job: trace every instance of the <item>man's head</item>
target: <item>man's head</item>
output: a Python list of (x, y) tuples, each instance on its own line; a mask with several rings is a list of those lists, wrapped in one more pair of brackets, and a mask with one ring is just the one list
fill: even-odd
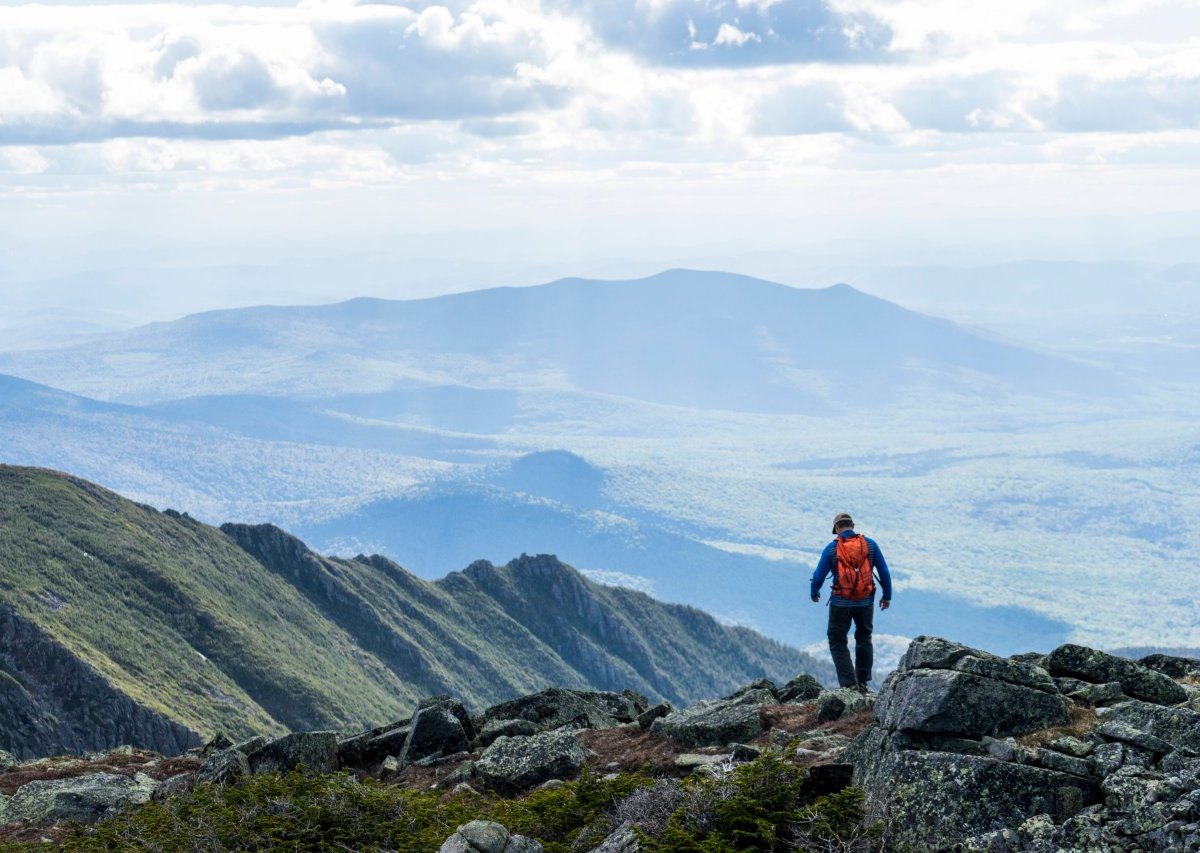
[(854, 523), (852, 517), (847, 513), (843, 512), (838, 514), (834, 517), (833, 524), (833, 534), (838, 534), (844, 530), (853, 529)]

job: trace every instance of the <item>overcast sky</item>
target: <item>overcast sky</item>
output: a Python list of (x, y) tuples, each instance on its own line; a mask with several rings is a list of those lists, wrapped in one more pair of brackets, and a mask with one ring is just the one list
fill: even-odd
[(787, 249), (829, 241), (873, 240), (944, 245), (1011, 241), (1107, 246), (1194, 234), (1200, 171), (1200, 0), (499, 0), (366, 3), (307, 0), (290, 3), (0, 4), (0, 241), (23, 270), (55, 272), (62, 256), (117, 248), (134, 265), (156, 246), (241, 244), (367, 247), (402, 237), (396, 248), (467, 259), (517, 253), (525, 264), (579, 262), (708, 248)]

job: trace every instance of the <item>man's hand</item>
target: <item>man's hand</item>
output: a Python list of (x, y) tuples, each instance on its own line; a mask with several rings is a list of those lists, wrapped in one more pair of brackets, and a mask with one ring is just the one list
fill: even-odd
[(880, 609), (885, 610), (889, 609), (890, 605), (890, 600), (885, 599), (880, 601)]
[(813, 595), (812, 594), (811, 599), (813, 603), (819, 603), (820, 599), (820, 595)]

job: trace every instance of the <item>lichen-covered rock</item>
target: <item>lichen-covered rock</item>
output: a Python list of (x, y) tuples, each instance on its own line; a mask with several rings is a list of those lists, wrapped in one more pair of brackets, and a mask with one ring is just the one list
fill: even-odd
[(408, 736), (398, 757), (402, 763), (413, 763), (430, 757), (449, 755), (469, 749), (471, 739), (464, 728), (461, 718), (466, 716), (465, 709), (461, 715), (456, 714), (450, 702), (441, 702), (418, 709), (412, 719)]
[(778, 700), (785, 704), (796, 704), (818, 698), (823, 688), (819, 681), (809, 673), (802, 673), (789, 681), (777, 691)]
[(1173, 679), (1177, 679), (1192, 676), (1200, 675), (1200, 660), (1194, 658), (1175, 656), (1163, 654), (1152, 654), (1138, 659), (1140, 664), (1150, 669), (1161, 673)]
[(975, 738), (1017, 735), (1067, 723), (1070, 719), (1064, 702), (1055, 689), (1051, 692), (968, 672), (939, 669), (917, 669), (898, 673), (886, 685), (875, 705), (875, 719), (892, 731), (908, 731)]
[(642, 853), (643, 847), (631, 821), (625, 821), (602, 842), (592, 853)]
[(218, 732), (204, 744), (199, 753), (201, 758), (206, 758), (211, 755), (235, 747), (234, 743), (228, 736), (221, 732)]
[(1102, 723), (1093, 729), (1093, 734), (1111, 740), (1119, 741), (1133, 746), (1153, 754), (1164, 754), (1171, 751), (1171, 746), (1168, 742), (1117, 719), (1113, 719)]
[(542, 732), (529, 737), (499, 737), (481, 755), (475, 766), (476, 775), (489, 787), (501, 792), (512, 793), (527, 789), (553, 778), (565, 779), (577, 775), (588, 755), (588, 751), (570, 731), (557, 730), (550, 732)]
[(776, 685), (770, 680), (765, 678), (761, 678), (751, 683), (743, 686), (723, 698), (727, 700), (740, 698), (742, 696), (753, 691), (759, 691), (764, 690), (771, 694), (773, 698), (778, 698)]
[(439, 853), (542, 853), (544, 847), (538, 842), (523, 836), (513, 834), (501, 824), (490, 821), (476, 820), (458, 827), (457, 831), (445, 841), (439, 849)]
[(246, 757), (252, 773), (285, 773), (302, 766), (313, 773), (330, 773), (338, 770), (338, 742), (336, 732), (328, 731), (313, 732), (299, 732), (286, 735), (269, 742), (248, 753)]
[(230, 784), (241, 778), (250, 774), (250, 766), (246, 755), (241, 751), (235, 748), (230, 748), (210, 755), (204, 758), (195, 774), (195, 780), (196, 784), (207, 783), (222, 785)]
[(1001, 657), (936, 637), (920, 636), (913, 640), (897, 667), (899, 672), (927, 669), (957, 671), (1054, 694), (1058, 689), (1049, 673), (1040, 667), (1022, 660)]
[(1111, 707), (1107, 712), (1106, 721), (1120, 722), (1161, 739), (1176, 748), (1200, 755), (1200, 713), (1184, 707), (1164, 707), (1153, 703), (1130, 700)]
[(663, 701), (642, 712), (637, 718), (637, 723), (640, 729), (649, 729), (654, 721), (669, 714), (673, 711), (672, 705), (668, 702)]
[(485, 722), (495, 720), (524, 719), (535, 723), (543, 731), (569, 725), (575, 728), (610, 728), (625, 722), (633, 722), (645, 707), (638, 709), (636, 704), (628, 695), (552, 688), (531, 695), (517, 698), (488, 708), (483, 715)]
[(409, 736), (411, 719), (398, 721), (340, 740), (338, 746), (338, 760), (342, 767), (363, 767), (377, 764), (389, 756), (399, 756)]
[(855, 690), (847, 688), (839, 688), (828, 690), (824, 690), (816, 697), (817, 711), (817, 718), (819, 722), (830, 722), (835, 721), (870, 707), (874, 702), (874, 696), (863, 694)]
[(157, 786), (155, 781), (140, 773), (133, 778), (109, 773), (95, 773), (68, 779), (31, 781), (20, 787), (6, 804), (5, 819), (10, 822), (21, 820), (33, 823), (76, 820), (83, 822), (93, 822), (119, 809), (148, 802)]
[(1045, 768), (1086, 778), (1091, 777), (1093, 768), (1089, 761), (1049, 749), (1041, 748), (1034, 753), (1034, 761), (1037, 765)]
[(759, 706), (774, 703), (776, 698), (767, 690), (752, 690), (734, 699), (703, 701), (655, 720), (649, 729), (654, 735), (671, 739), (688, 746), (723, 746), (729, 743), (751, 740), (763, 731), (759, 714)]
[(1170, 677), (1133, 661), (1111, 655), (1104, 652), (1072, 644), (1067, 644), (1057, 648), (1047, 656), (1047, 665), (1052, 675), (1073, 677), (1097, 684), (1120, 682), (1123, 694), (1145, 701), (1163, 705), (1174, 705), (1187, 700), (1187, 692)]
[(18, 764), (17, 759), (9, 752), (4, 750), (0, 750), (0, 773), (5, 772)]
[(514, 737), (526, 737), (537, 733), (540, 729), (536, 723), (523, 719), (506, 719), (502, 720), (490, 720), (485, 723), (478, 736), (479, 744), (485, 748), (501, 736)]
[(1092, 684), (1084, 683), (1082, 687), (1065, 694), (1074, 700), (1094, 706), (1103, 706), (1121, 701), (1127, 698), (1124, 693), (1120, 682), (1110, 682), (1103, 684)]
[(948, 753), (904, 750), (891, 752), (884, 758), (877, 778), (864, 781), (870, 808), (877, 813), (886, 809), (896, 849), (949, 850), (965, 838), (1017, 826), (1033, 815), (1048, 814), (1057, 823), (1100, 801), (1100, 793), (1092, 781), (1043, 768), (1008, 763), (989, 758)]
[(416, 717), (423, 710), (438, 708), (446, 710), (453, 714), (459, 722), (468, 740), (472, 740), (478, 735), (472, 719), (461, 700), (445, 695), (438, 695), (421, 700), (414, 712), (411, 723), (415, 723)]

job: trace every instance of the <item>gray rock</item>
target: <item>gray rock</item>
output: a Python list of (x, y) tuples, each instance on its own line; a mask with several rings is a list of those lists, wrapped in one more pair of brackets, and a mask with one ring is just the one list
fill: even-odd
[(654, 721), (669, 714), (673, 711), (672, 705), (668, 702), (664, 702), (659, 703), (640, 714), (637, 719), (638, 726), (642, 729), (649, 729)]
[[(456, 714), (451, 702), (440, 702), (418, 709), (412, 719), (408, 736), (398, 757), (402, 763), (413, 763), (431, 757), (449, 755), (469, 749), (471, 738), (463, 726), (462, 717), (466, 717), (465, 709), (461, 715)], [(467, 724), (471, 725), (468, 717)]]
[(9, 752), (4, 750), (0, 750), (0, 773), (4, 772), (16, 766), (18, 763), (15, 757)]
[(1039, 766), (1056, 771), (1086, 778), (1092, 776), (1093, 768), (1089, 761), (1049, 749), (1041, 748), (1035, 752), (1035, 763)]
[(152, 800), (156, 802), (163, 802), (173, 797), (185, 794), (193, 790), (195, 784), (194, 773), (180, 773), (165, 780), (158, 784), (152, 795)]
[(1121, 682), (1109, 682), (1104, 684), (1088, 684), (1067, 694), (1071, 699), (1094, 706), (1102, 706), (1114, 703), (1125, 699)]
[(1110, 719), (1095, 727), (1092, 733), (1109, 740), (1120, 741), (1151, 753), (1163, 755), (1171, 750), (1171, 745), (1162, 739), (1136, 728), (1120, 720)]
[(521, 738), (499, 737), (482, 754), (475, 766), (475, 773), (487, 786), (503, 793), (515, 793), (532, 787), (552, 778), (574, 777), (580, 770), (589, 752), (570, 731), (558, 730)]
[(819, 722), (832, 722), (853, 714), (872, 706), (875, 697), (860, 693), (856, 690), (845, 688), (838, 688), (829, 690), (823, 690), (816, 699), (817, 707), (817, 718)]
[(1200, 754), (1200, 713), (1187, 708), (1169, 708), (1146, 702), (1132, 700), (1110, 707), (1105, 720), (1122, 722), (1163, 740), (1178, 749), (1195, 754)]
[(207, 741), (201, 749), (199, 754), (201, 758), (206, 758), (211, 755), (234, 747), (235, 745), (231, 739), (223, 733), (219, 732)]
[(901, 673), (887, 683), (875, 705), (875, 718), (892, 731), (908, 731), (975, 738), (1018, 735), (1070, 722), (1066, 706), (1056, 690), (1052, 692), (965, 672), (933, 669), (920, 669)]
[(881, 763), (876, 777), (862, 779), (856, 767), (855, 780), (866, 791), (869, 808), (877, 815), (886, 810), (896, 849), (941, 850), (950, 848), (963, 839), (1016, 826), (1033, 815), (1047, 814), (1059, 823), (1100, 800), (1100, 792), (1092, 781), (1047, 769), (1004, 762), (989, 758), (910, 750), (891, 751)]
[(340, 740), (338, 744), (338, 759), (341, 766), (354, 767), (365, 767), (377, 764), (389, 756), (398, 756), (402, 751), (410, 733), (410, 718), (383, 726)]
[(1132, 661), (1092, 649), (1072, 644), (1067, 644), (1057, 648), (1047, 656), (1047, 664), (1052, 675), (1073, 677), (1097, 684), (1119, 682), (1123, 693), (1134, 698), (1158, 704), (1169, 705), (1181, 703), (1187, 699), (1186, 691), (1169, 677)]
[(683, 753), (676, 757), (674, 764), (680, 771), (691, 772), (702, 766), (725, 763), (730, 757), (726, 755), (710, 755), (690, 753)]
[(1058, 689), (1049, 673), (1040, 667), (1020, 660), (1005, 658), (936, 637), (920, 636), (913, 640), (898, 666), (900, 672), (924, 669), (949, 670), (967, 673), (1049, 693), (1057, 693)]
[(524, 719), (505, 719), (503, 720), (490, 720), (485, 723), (478, 736), (478, 743), (485, 748), (501, 736), (512, 737), (521, 737), (536, 734), (539, 730), (538, 724)]
[(1125, 763), (1125, 746), (1119, 742), (1103, 743), (1096, 747), (1091, 758), (1097, 776), (1103, 777), (1115, 772)]
[(1084, 681), (1076, 678), (1059, 676), (1052, 679), (1061, 694), (1068, 695), (1083, 690), (1089, 686), (1089, 682)]
[(802, 673), (791, 680), (777, 691), (778, 700), (785, 704), (796, 704), (818, 698), (823, 688), (819, 681), (809, 673)]
[(247, 755), (252, 752), (264, 746), (269, 742), (268, 738), (261, 736), (254, 736), (250, 738), (235, 744), (233, 748)]
[(727, 700), (737, 699), (753, 691), (765, 691), (771, 694), (772, 698), (777, 700), (778, 696), (778, 691), (776, 685), (768, 679), (761, 678), (751, 683), (743, 686), (723, 698)]
[(446, 710), (453, 714), (459, 722), (468, 740), (473, 740), (477, 734), (471, 717), (460, 700), (444, 695), (440, 695), (421, 700), (414, 712), (411, 723), (415, 723), (417, 714), (424, 710), (438, 708)]
[(1105, 806), (1111, 810), (1129, 814), (1143, 811), (1147, 805), (1176, 800), (1182, 793), (1181, 789), (1158, 773), (1141, 768), (1124, 767), (1104, 778), (1100, 784), (1105, 796)]
[(1055, 740), (1046, 745), (1051, 749), (1079, 758), (1086, 758), (1095, 750), (1095, 744), (1083, 741), (1073, 736), (1066, 736)]
[(463, 762), (441, 780), (439, 782), (439, 787), (451, 788), (469, 780), (475, 778), (475, 761), (468, 760)]
[(476, 820), (458, 827), (457, 831), (445, 841), (439, 849), (439, 853), (542, 853), (543, 849), (542, 845), (534, 840), (518, 835), (513, 835), (501, 824), (489, 821)]
[(763, 754), (763, 750), (759, 747), (753, 745), (736, 743), (732, 745), (731, 750), (732, 757), (738, 761), (752, 761), (758, 758)]
[(232, 783), (241, 778), (250, 774), (250, 768), (246, 755), (238, 749), (234, 748), (215, 753), (203, 759), (195, 774), (195, 780), (197, 784), (207, 783), (223, 785)]
[(68, 779), (31, 781), (20, 787), (6, 804), (5, 815), (7, 821), (23, 820), (32, 823), (75, 820), (89, 824), (121, 808), (148, 803), (158, 783), (143, 774), (137, 774), (134, 778), (108, 773), (96, 773)]
[(728, 743), (751, 740), (762, 732), (762, 724), (758, 713), (760, 705), (774, 703), (774, 696), (765, 690), (753, 690), (733, 700), (712, 700), (699, 702), (685, 709), (676, 711), (654, 721), (649, 729), (654, 735), (671, 739), (688, 746), (722, 746)]
[(301, 766), (314, 773), (330, 773), (338, 770), (338, 742), (336, 732), (330, 731), (315, 732), (299, 732), (286, 735), (269, 742), (246, 754), (251, 772), (255, 774), (268, 773), (286, 773)]
[(625, 821), (600, 844), (591, 853), (642, 853), (643, 848), (631, 821)]
[(1200, 675), (1200, 660), (1193, 658), (1175, 656), (1163, 654), (1152, 654), (1141, 658), (1138, 662), (1143, 666), (1163, 674), (1173, 679), (1183, 678), (1189, 676)]
[(484, 720), (524, 719), (533, 722), (543, 731), (569, 725), (574, 728), (610, 728), (625, 722), (633, 722), (645, 707), (638, 710), (635, 702), (624, 694), (572, 690), (553, 688), (535, 694), (517, 698), (488, 708), (484, 713)]

